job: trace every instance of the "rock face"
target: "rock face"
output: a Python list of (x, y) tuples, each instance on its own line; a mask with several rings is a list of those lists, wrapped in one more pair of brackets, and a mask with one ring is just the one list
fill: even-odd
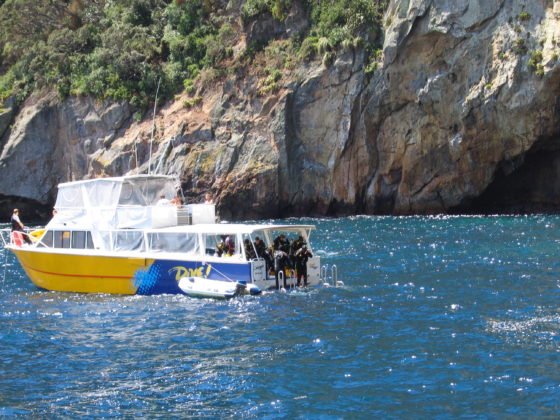
[[(259, 80), (255, 75), (231, 76), (199, 91), (202, 103), (189, 109), (183, 106), (183, 97), (136, 123), (127, 104), (100, 103), (88, 98), (71, 98), (59, 103), (53, 96), (28, 99), (4, 131), (0, 161), (0, 197), (6, 204), (24, 200), (48, 207), (54, 200), (56, 183), (86, 177), (151, 171), (180, 174), (188, 201), (196, 201), (207, 191), (214, 193), (222, 219), (242, 219), (298, 215), (383, 214), (405, 214), (477, 211), (555, 211), (560, 208), (560, 175), (555, 161), (560, 161), (559, 133), (560, 47), (560, 1), (491, 0), (392, 0), (384, 17), (386, 23), (382, 62), (372, 77), (366, 76), (362, 52), (339, 52), (333, 64), (327, 68), (317, 61), (302, 65), (282, 77), (282, 89), (264, 96), (258, 95)], [(246, 28), (247, 38), (284, 37), (294, 28), (273, 23), (269, 31), (264, 20)], [(297, 2), (289, 20), (298, 29), (306, 26)]]
[[(547, 143), (546, 148), (554, 148), (557, 134), (558, 113), (557, 104), (559, 71), (556, 41), (559, 28), (552, 2), (541, 1), (529, 2), (494, 0), (478, 0), (466, 2), (414, 1), (392, 2), (387, 15), (392, 21), (386, 36), (383, 76), (374, 80), (364, 122), (375, 134), (379, 165), (366, 193), (367, 211), (375, 212), (392, 201), (391, 212), (404, 214), (447, 211), (457, 206), (467, 210), (471, 201), (482, 194), (499, 174), (508, 174), (523, 165), (526, 155), (540, 148), (539, 143)], [(536, 70), (528, 68), (528, 60), (536, 50), (542, 53), (543, 75), (539, 77)], [(542, 188), (535, 173), (535, 168), (527, 174), (536, 190)]]
[(54, 94), (39, 97), (31, 97), (24, 104), (13, 122), (12, 126), (4, 136), (0, 158), (0, 200), (3, 204), (5, 214), (11, 214), (11, 206), (17, 206), (40, 212), (38, 216), (44, 217), (50, 213), (48, 209), (54, 202), (57, 183), (80, 179), (89, 175), (94, 164), (93, 158), (99, 150), (106, 147), (107, 139), (118, 136), (120, 131), (130, 120), (131, 112), (126, 104), (97, 103), (93, 100), (81, 98), (73, 98), (60, 103)]

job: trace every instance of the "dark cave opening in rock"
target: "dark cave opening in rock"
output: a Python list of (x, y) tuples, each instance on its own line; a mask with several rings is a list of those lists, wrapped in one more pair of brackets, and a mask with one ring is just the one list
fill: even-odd
[(454, 214), (511, 214), (560, 213), (560, 137), (538, 142), (519, 162), (506, 162), (498, 167), (494, 180), (481, 195), (450, 210)]
[(38, 203), (37, 201), (13, 196), (5, 196), (0, 194), (0, 206), (2, 209), (2, 214), (0, 214), (0, 221), (4, 223), (9, 223), (13, 209), (17, 207), (20, 211), (20, 215), (22, 222), (27, 225), (44, 224), (52, 217), (52, 205)]

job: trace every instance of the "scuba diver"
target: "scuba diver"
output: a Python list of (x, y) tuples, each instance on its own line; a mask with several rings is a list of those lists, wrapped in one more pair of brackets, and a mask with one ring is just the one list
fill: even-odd
[(257, 255), (260, 258), (264, 258), (264, 254), (266, 250), (266, 246), (262, 240), (257, 236), (255, 239), (255, 240), (254, 244)]
[(301, 279), (303, 278), (304, 282), (304, 286), (307, 286), (308, 275), (307, 272), (307, 265), (308, 259), (314, 257), (308, 249), (306, 245), (303, 245), (295, 254), (295, 263), (297, 274), (297, 286), (301, 286)]
[(284, 234), (281, 234), (275, 238), (274, 243), (274, 250), (280, 250), (286, 253), (287, 254), (289, 253), (290, 245)]
[(288, 254), (281, 250), (274, 250), (274, 267), (276, 284), (276, 288), (279, 289), (279, 273), (282, 272), (282, 276), (284, 279), (284, 287), (286, 287), (285, 268), (287, 267), (288, 259)]
[(291, 247), (291, 254), (294, 255), (302, 246), (306, 245), (306, 243), (303, 237), (303, 236), (300, 235), (299, 237), (292, 242)]
[(267, 249), (265, 244), (260, 237), (257, 236), (255, 239), (254, 245), (257, 255), (258, 258), (262, 258), (265, 260), (266, 268), (267, 273), (268, 273), (273, 264), (272, 263), (273, 260), (271, 252)]
[(221, 238), (221, 242), (217, 245), (217, 249), (216, 253), (218, 257), (222, 257), (225, 253), (225, 256), (232, 256), (235, 252), (235, 243), (233, 237), (230, 235), (222, 235)]
[(247, 260), (252, 260), (256, 258), (257, 258), (254, 247), (253, 246), (249, 239), (245, 239), (244, 242), (245, 251)]

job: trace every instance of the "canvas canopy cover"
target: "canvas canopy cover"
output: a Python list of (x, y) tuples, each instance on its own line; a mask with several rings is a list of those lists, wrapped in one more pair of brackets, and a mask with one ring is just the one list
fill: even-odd
[(78, 226), (98, 229), (131, 228), (143, 228), (154, 227), (154, 220), (176, 217), (174, 208), (160, 208), (156, 206), (162, 195), (168, 200), (174, 197), (179, 186), (179, 180), (176, 176), (156, 175), (136, 175), (120, 177), (93, 179), (59, 184), (55, 208), (58, 214), (49, 222), (49, 227), (60, 226)]

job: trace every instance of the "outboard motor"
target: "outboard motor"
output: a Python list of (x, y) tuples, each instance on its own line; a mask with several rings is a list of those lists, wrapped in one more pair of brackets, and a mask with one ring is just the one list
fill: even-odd
[(247, 287), (247, 282), (244, 280), (238, 280), (236, 284), (236, 291), (234, 295), (235, 296), (244, 295)]

